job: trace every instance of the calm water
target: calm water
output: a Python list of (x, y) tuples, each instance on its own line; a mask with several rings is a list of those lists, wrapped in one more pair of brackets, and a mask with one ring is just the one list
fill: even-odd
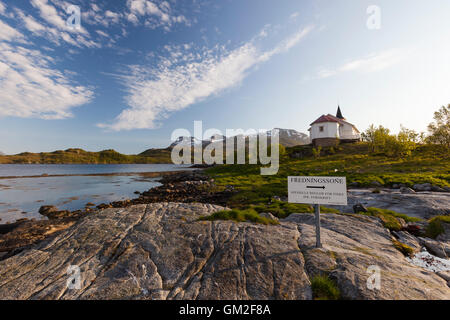
[(25, 178), (14, 178), (0, 179), (0, 224), (16, 221), (21, 218), (33, 218), (42, 219), (38, 212), (39, 208), (43, 205), (56, 205), (59, 209), (75, 210), (83, 208), (89, 202), (97, 204), (138, 197), (133, 193), (137, 191), (142, 192), (160, 185), (157, 178), (144, 177), (138, 173), (186, 170), (186, 166), (178, 166), (166, 164), (150, 165), (0, 165), (0, 177), (27, 176), (40, 176), (44, 174), (52, 175), (77, 174), (132, 173), (136, 174), (125, 176), (72, 176)]
[(0, 165), (0, 177), (17, 176), (40, 176), (44, 174), (53, 175), (76, 174), (94, 174), (117, 173), (127, 173), (131, 172), (133, 173), (156, 172), (181, 170), (186, 168), (189, 166), (178, 166), (171, 164), (136, 164), (102, 165), (104, 164), (96, 165), (59, 165), (61, 164), (53, 165), (18, 165), (12, 164), (10, 165)]

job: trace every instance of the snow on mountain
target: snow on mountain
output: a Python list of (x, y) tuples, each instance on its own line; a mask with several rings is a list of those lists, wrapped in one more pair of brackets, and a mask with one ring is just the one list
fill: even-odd
[[(272, 137), (276, 129), (278, 131), (280, 144), (286, 147), (291, 147), (299, 145), (305, 145), (310, 143), (309, 135), (302, 133), (292, 129), (285, 129), (277, 128), (266, 132), (267, 137)], [(226, 137), (222, 135), (213, 135), (210, 139), (202, 141), (193, 137), (180, 137), (168, 147), (171, 149), (177, 145), (189, 145), (192, 147), (196, 145), (202, 144), (204, 147), (212, 143), (225, 142), (236, 137)]]

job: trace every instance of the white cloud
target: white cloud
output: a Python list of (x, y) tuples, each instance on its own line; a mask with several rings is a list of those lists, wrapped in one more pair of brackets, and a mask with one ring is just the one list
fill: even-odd
[(127, 20), (131, 22), (136, 25), (139, 23), (139, 20), (135, 14), (134, 14), (131, 13), (127, 15)]
[(289, 19), (292, 20), (298, 19), (296, 18), (299, 16), (299, 12), (293, 12), (295, 13), (291, 14)]
[(40, 11), (40, 15), (42, 19), (43, 19), (48, 23), (52, 25), (61, 30), (67, 30), (66, 22), (60, 15), (56, 9), (53, 5), (49, 4), (47, 0), (31, 0), (31, 4)]
[[(169, 3), (165, 1), (156, 3), (155, 1), (145, 0), (126, 0), (126, 12), (120, 13), (114, 12), (101, 8), (96, 4), (91, 4), (90, 10), (84, 11), (82, 12), (83, 20), (85, 23), (93, 25), (101, 25), (108, 28), (110, 25), (119, 24), (123, 25), (128, 22), (136, 26), (141, 25), (154, 29), (160, 27), (164, 28), (167, 32), (174, 24), (184, 24), (189, 26), (191, 24), (185, 16), (175, 14)], [(33, 0), (36, 1), (46, 1), (44, 0)]]
[(131, 22), (136, 25), (139, 23), (140, 18), (144, 19), (144, 25), (151, 28), (163, 27), (165, 30), (169, 31), (171, 27), (175, 24), (179, 23), (183, 23), (186, 25), (190, 25), (189, 21), (186, 17), (182, 15), (178, 15), (174, 13), (170, 5), (167, 1), (163, 1), (158, 4), (152, 1), (146, 0), (127, 0), (127, 6), (130, 11), (130, 13), (126, 15), (127, 20)]
[[(31, 4), (40, 11), (40, 16), (48, 25), (38, 22), (36, 19), (29, 15), (24, 14), (21, 10), (16, 8), (15, 10), (24, 23), (26, 28), (31, 32), (36, 35), (48, 38), (51, 41), (58, 45), (59, 45), (61, 40), (74, 46), (80, 47), (97, 48), (101, 47), (100, 44), (90, 39), (90, 33), (83, 27), (76, 29), (67, 27), (66, 22), (62, 17), (63, 15), (51, 4), (46, 0), (31, 0)], [(68, 3), (60, 1), (56, 1), (57, 6), (62, 10), (65, 10), (69, 5)]]
[(396, 64), (402, 60), (405, 54), (404, 50), (396, 49), (392, 49), (377, 53), (373, 53), (363, 58), (353, 60), (346, 63), (337, 68), (333, 69), (321, 68), (318, 73), (318, 78), (327, 78), (341, 73), (357, 71), (364, 73), (370, 73), (380, 71), (392, 66)]
[(225, 90), (240, 84), (245, 77), (258, 65), (268, 60), (273, 56), (287, 51), (300, 42), (313, 28), (309, 27), (297, 32), (268, 51), (258, 49), (255, 42), (258, 37), (234, 50), (229, 51), (222, 47), (217, 47), (213, 50), (204, 50), (200, 52), (188, 51), (190, 46), (166, 47), (169, 56), (160, 61), (157, 68), (142, 66), (130, 66), (130, 75), (123, 76), (128, 93), (125, 101), (129, 107), (121, 112), (112, 124), (99, 124), (100, 127), (118, 131), (123, 130), (155, 128), (158, 120), (168, 117), (170, 113), (184, 109), (207, 98), (220, 94)]
[(29, 15), (24, 14), (24, 12), (16, 8), (16, 12), (18, 16), (22, 21), (26, 29), (35, 35), (45, 37), (49, 40), (59, 45), (59, 41), (60, 35), (58, 31), (54, 28), (48, 27), (40, 23), (36, 19)]
[(0, 3), (0, 14), (4, 15), (6, 11), (6, 7), (1, 1)]
[(108, 9), (105, 13), (105, 17), (109, 18), (113, 23), (118, 23), (121, 16), (120, 14), (113, 12), (109, 10)]
[(108, 34), (100, 30), (96, 30), (96, 33), (100, 35), (101, 36), (105, 37), (109, 37)]
[(62, 119), (72, 116), (70, 109), (90, 102), (93, 96), (93, 92), (88, 88), (81, 86), (73, 86), (70, 80), (61, 72), (51, 67), (53, 59), (37, 50), (32, 50), (17, 46), (13, 46), (4, 42), (0, 42), (0, 116), (9, 116), (29, 118), (54, 119)]
[(105, 27), (109, 27), (111, 25), (119, 24), (121, 20), (124, 16), (124, 14), (113, 12), (114, 11), (100, 9), (99, 5), (93, 4), (91, 6), (91, 10), (86, 11), (82, 11), (82, 22), (93, 25), (101, 25)]
[(13, 41), (13, 40), (21, 42), (25, 41), (24, 35), (18, 31), (7, 24), (0, 20), (0, 40), (9, 41)]

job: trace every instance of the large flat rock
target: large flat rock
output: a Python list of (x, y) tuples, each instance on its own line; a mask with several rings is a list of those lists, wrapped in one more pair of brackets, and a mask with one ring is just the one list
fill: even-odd
[(344, 212), (353, 212), (353, 205), (359, 203), (363, 204), (367, 207), (373, 207), (391, 210), (411, 216), (420, 218), (427, 219), (437, 215), (446, 215), (450, 214), (450, 193), (440, 192), (420, 192), (409, 194), (402, 193), (398, 190), (384, 189), (379, 193), (374, 193), (370, 190), (366, 189), (351, 189), (348, 193), (348, 206), (332, 206)]
[[(325, 272), (336, 280), (344, 298), (355, 299), (450, 299), (450, 289), (442, 278), (424, 269), (408, 264), (404, 256), (393, 247), (389, 233), (376, 218), (328, 214), (322, 217), (324, 248), (319, 250), (313, 247), (315, 240), (313, 215), (296, 213), (275, 226), (224, 221), (210, 222), (197, 221), (200, 216), (208, 215), (224, 208), (206, 204), (157, 203), (120, 209), (107, 209), (86, 217), (54, 238), (41, 243), (26, 251), (0, 262), (0, 299), (312, 299), (310, 280), (313, 275)], [(367, 267), (377, 265), (381, 270), (381, 290), (370, 290), (367, 286)], [(69, 277), (67, 271), (70, 266), (78, 266), (80, 270), (80, 288), (69, 289), (67, 285)]]

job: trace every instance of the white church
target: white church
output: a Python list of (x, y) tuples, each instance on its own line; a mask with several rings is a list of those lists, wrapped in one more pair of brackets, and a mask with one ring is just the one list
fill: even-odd
[(321, 146), (325, 147), (330, 146), (335, 146), (341, 143), (352, 143), (361, 141), (361, 133), (356, 127), (356, 126), (346, 121), (342, 114), (340, 107), (338, 106), (336, 117), (330, 114), (326, 115), (323, 115), (311, 124), (311, 128), (309, 129), (311, 141), (314, 146)]

